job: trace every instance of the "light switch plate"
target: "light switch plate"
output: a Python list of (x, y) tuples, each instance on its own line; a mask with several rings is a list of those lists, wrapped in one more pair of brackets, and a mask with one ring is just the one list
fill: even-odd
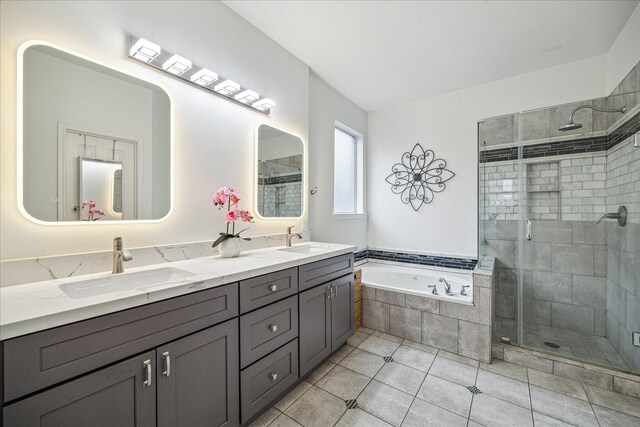
[(636, 346), (640, 347), (640, 332), (632, 332), (632, 335), (633, 345)]

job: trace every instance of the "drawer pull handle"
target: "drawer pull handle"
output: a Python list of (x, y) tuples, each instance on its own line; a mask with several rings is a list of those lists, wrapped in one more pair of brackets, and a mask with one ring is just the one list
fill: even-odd
[(163, 377), (169, 377), (171, 373), (171, 369), (170, 356), (168, 351), (162, 353), (162, 357), (164, 361), (164, 366), (165, 368), (163, 372)]
[(148, 359), (143, 362), (143, 369), (145, 369), (145, 379), (143, 382), (143, 387), (150, 387), (152, 384), (152, 366), (151, 361), (152, 360)]
[(276, 284), (273, 284), (269, 285), (269, 288), (271, 292), (275, 292), (277, 290), (277, 286)]
[(278, 377), (278, 374), (276, 373), (271, 373), (270, 376), (272, 381), (276, 381)]
[(278, 327), (275, 323), (274, 325), (270, 325), (269, 328), (272, 332), (276, 332), (278, 329)]

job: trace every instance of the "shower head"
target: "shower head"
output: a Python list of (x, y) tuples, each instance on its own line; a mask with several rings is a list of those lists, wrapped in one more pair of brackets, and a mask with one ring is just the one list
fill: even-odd
[(617, 112), (622, 114), (626, 113), (626, 106), (619, 109), (606, 109), (592, 106), (588, 105), (583, 105), (575, 108), (570, 114), (568, 123), (560, 127), (559, 130), (564, 132), (581, 128), (582, 124), (573, 122), (573, 117), (574, 113), (581, 109), (589, 108), (590, 109), (601, 112), (612, 113)]
[(560, 127), (559, 130), (565, 132), (563, 131), (568, 131), (578, 129), (582, 127), (582, 124), (571, 121), (571, 122), (568, 123)]

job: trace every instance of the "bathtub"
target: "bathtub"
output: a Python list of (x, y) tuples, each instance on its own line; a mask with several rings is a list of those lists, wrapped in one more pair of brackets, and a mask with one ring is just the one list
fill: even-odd
[[(383, 264), (370, 261), (359, 266), (362, 270), (362, 284), (369, 287), (397, 292), (469, 305), (473, 305), (473, 295), (472, 276), (471, 272), (465, 272), (457, 273), (432, 269), (407, 266), (401, 266), (394, 264)], [(443, 277), (451, 286), (452, 295), (445, 295), (445, 284), (438, 281)], [(434, 295), (428, 285), (433, 285), (437, 287), (438, 295)], [(463, 285), (470, 285), (465, 290), (467, 295), (460, 294)]]

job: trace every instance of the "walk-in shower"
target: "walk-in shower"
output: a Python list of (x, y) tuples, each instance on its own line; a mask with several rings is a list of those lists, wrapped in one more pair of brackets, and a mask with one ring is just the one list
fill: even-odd
[[(479, 166), (479, 237), (478, 252), (480, 265), (495, 257), (495, 298), (494, 339), (586, 362), (640, 373), (640, 347), (634, 346), (633, 333), (640, 332), (640, 148), (633, 145), (640, 128), (640, 65), (607, 97), (486, 119), (478, 122)], [(572, 126), (566, 125), (567, 115)]]

